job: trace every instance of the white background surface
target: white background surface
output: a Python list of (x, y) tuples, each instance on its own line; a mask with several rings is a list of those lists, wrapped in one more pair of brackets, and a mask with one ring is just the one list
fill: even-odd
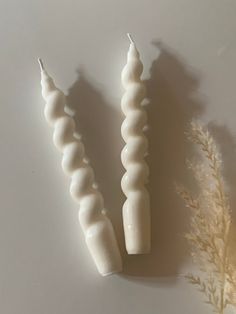
[[(92, 1), (0, 0), (0, 36), (1, 40), (0, 61), (1, 84), (0, 89), (0, 143), (1, 147), (0, 182), (1, 203), (0, 218), (0, 310), (2, 314), (134, 314), (211, 313), (210, 308), (202, 303), (201, 296), (180, 277), (190, 269), (182, 235), (187, 230), (186, 211), (173, 190), (173, 181), (187, 181), (184, 162), (189, 152), (184, 133), (187, 123), (195, 116), (210, 124), (223, 150), (226, 163), (226, 176), (233, 191), (236, 183), (235, 161), (236, 107), (236, 0), (148, 0)], [(122, 275), (103, 278), (98, 275), (87, 251), (77, 219), (77, 207), (70, 198), (68, 193), (69, 181), (63, 174), (60, 165), (61, 156), (52, 145), (51, 131), (45, 121), (43, 114), (44, 103), (41, 97), (40, 78), (37, 57), (42, 57), (48, 70), (53, 76), (56, 82), (68, 95), (68, 105), (76, 109), (79, 129), (83, 134), (88, 154), (95, 169), (97, 179), (114, 222), (122, 249), (124, 244), (121, 227), (121, 209), (124, 198), (120, 189), (120, 181), (123, 171), (119, 156), (123, 143), (120, 134), (121, 115), (119, 106), (122, 90), (120, 83), (120, 73), (125, 62), (128, 47), (127, 30), (132, 33), (139, 49), (145, 68), (150, 104), (148, 109), (150, 125), (150, 190), (152, 199), (153, 243), (153, 252), (150, 256), (128, 257), (124, 254), (125, 269)]]

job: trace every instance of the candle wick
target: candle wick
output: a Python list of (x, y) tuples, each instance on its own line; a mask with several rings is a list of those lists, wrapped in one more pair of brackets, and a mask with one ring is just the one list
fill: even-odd
[(130, 33), (127, 33), (127, 35), (129, 39), (131, 44), (134, 44), (134, 42), (132, 37)]
[(38, 62), (40, 67), (40, 70), (43, 71), (44, 69), (44, 67), (43, 62), (41, 58), (38, 58)]

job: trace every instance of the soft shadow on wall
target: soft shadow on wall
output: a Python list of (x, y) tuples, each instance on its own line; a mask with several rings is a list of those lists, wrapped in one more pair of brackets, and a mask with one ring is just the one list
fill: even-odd
[(147, 93), (150, 103), (147, 108), (150, 129), (148, 135), (150, 144), (148, 161), (150, 168), (150, 180), (149, 189), (151, 197), (152, 231), (152, 253), (147, 255), (131, 256), (125, 254), (121, 212), (124, 199), (120, 186), (120, 181), (124, 171), (120, 159), (120, 153), (124, 143), (121, 138), (120, 129), (123, 118), (120, 111), (120, 105), (117, 104), (118, 111), (112, 105), (108, 104), (98, 89), (93, 86), (83, 71), (79, 71), (78, 79), (69, 90), (68, 104), (75, 112), (75, 117), (78, 130), (83, 136), (87, 154), (95, 171), (97, 181), (104, 196), (106, 206), (110, 212), (122, 250), (124, 262), (124, 272), (120, 275), (129, 280), (152, 280), (159, 277), (169, 277), (173, 278), (179, 273), (181, 266), (187, 257), (187, 250), (183, 235), (186, 231), (188, 221), (187, 212), (175, 191), (174, 181), (188, 183), (188, 173), (185, 164), (186, 157), (191, 153), (191, 146), (186, 140), (185, 132), (191, 120), (200, 116), (204, 110), (204, 106), (197, 96), (199, 85), (199, 79), (171, 49), (158, 42), (154, 42), (159, 57), (153, 61), (150, 72), (150, 78), (146, 81), (147, 87)]

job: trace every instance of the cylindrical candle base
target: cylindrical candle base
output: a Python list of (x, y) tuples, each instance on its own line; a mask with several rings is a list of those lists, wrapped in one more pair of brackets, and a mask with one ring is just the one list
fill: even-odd
[(150, 221), (149, 200), (148, 195), (143, 195), (143, 193), (136, 192), (128, 198), (124, 204), (123, 209), (123, 222), (125, 237), (125, 243), (128, 254), (145, 254), (150, 253), (151, 243), (150, 226), (151, 222)]
[(86, 230), (86, 243), (98, 270), (101, 275), (104, 276), (110, 275), (114, 273), (120, 272), (122, 269), (122, 261), (113, 227), (109, 219), (104, 216), (103, 221), (98, 222)]

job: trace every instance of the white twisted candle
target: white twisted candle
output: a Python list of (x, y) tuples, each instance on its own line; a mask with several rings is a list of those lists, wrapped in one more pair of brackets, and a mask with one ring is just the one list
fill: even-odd
[(130, 45), (127, 58), (127, 63), (122, 72), (122, 82), (126, 91), (122, 98), (121, 107), (123, 112), (126, 117), (121, 126), (121, 133), (126, 144), (121, 153), (121, 159), (126, 172), (123, 177), (121, 183), (122, 189), (127, 198), (123, 206), (123, 222), (125, 235), (126, 249), (129, 254), (142, 254), (150, 252), (150, 215), (149, 194), (144, 185), (147, 183), (149, 170), (144, 158), (147, 152), (148, 141), (143, 133), (143, 129), (146, 125), (147, 119), (146, 113), (141, 104), (145, 96), (145, 87), (140, 78), (143, 70), (143, 66), (140, 60), (138, 51), (129, 33)]
[(75, 130), (75, 124), (73, 118), (68, 115), (64, 110), (65, 106), (65, 96), (54, 84), (53, 80), (47, 73), (44, 68), (41, 60), (39, 60), (41, 71), (41, 75), (42, 95), (46, 102), (44, 113), (47, 121), (54, 129), (53, 139), (55, 146), (63, 153), (62, 163), (62, 167), (65, 173), (70, 176), (72, 180), (70, 188), (71, 195), (80, 206), (78, 217), (83, 230), (88, 248), (100, 273), (104, 276), (113, 273), (121, 271), (122, 267), (121, 257), (113, 227), (104, 209), (103, 197), (96, 187), (94, 179), (94, 174), (93, 170), (85, 158), (85, 151), (83, 143), (79, 139), (74, 136)]

